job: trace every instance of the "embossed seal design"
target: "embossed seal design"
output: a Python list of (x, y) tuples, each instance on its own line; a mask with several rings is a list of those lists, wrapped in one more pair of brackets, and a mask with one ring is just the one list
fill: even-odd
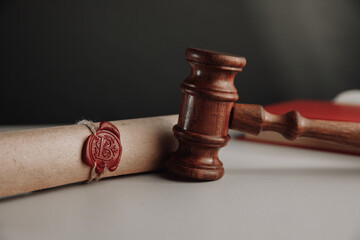
[(105, 167), (110, 171), (115, 171), (119, 164), (122, 152), (122, 149), (119, 130), (112, 124), (109, 122), (105, 121), (100, 123), (99, 129), (96, 132), (96, 134), (91, 134), (87, 139), (84, 144), (83, 153), (83, 160), (86, 164), (92, 168), (95, 168), (95, 172), (99, 175), (103, 173)]

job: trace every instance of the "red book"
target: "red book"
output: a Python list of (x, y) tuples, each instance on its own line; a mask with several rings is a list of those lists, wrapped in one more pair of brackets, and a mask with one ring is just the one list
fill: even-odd
[[(360, 105), (342, 104), (329, 101), (305, 100), (295, 100), (264, 106), (265, 110), (274, 114), (284, 114), (290, 111), (295, 110), (299, 112), (304, 117), (311, 119), (338, 121), (360, 122)], [(333, 143), (320, 140), (302, 137), (299, 138), (294, 141), (286, 140), (281, 134), (274, 132), (262, 132), (257, 136), (247, 134), (236, 138), (251, 141), (281, 145), (304, 148), (309, 148), (319, 150), (329, 151), (349, 154), (360, 155), (360, 148)]]
[(337, 121), (360, 122), (360, 105), (350, 105), (341, 104), (329, 101), (302, 100), (293, 100), (290, 101), (264, 106), (265, 110), (271, 113), (276, 114), (283, 114), (290, 111), (295, 110), (297, 111), (304, 117), (311, 119), (330, 120)]

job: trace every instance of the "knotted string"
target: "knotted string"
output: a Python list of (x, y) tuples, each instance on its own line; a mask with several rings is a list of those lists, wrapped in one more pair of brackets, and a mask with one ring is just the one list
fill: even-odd
[(85, 120), (82, 120), (76, 123), (78, 124), (82, 124), (87, 126), (94, 136), (95, 134), (96, 136), (96, 132), (98, 129), (93, 121), (84, 119)]
[[(76, 123), (80, 125), (81, 124), (87, 126), (92, 133), (92, 134), (96, 136), (96, 131), (97, 133), (98, 128), (93, 121), (84, 119)], [(96, 167), (96, 163), (95, 161), (95, 166), (91, 169), (90, 173), (89, 178), (86, 182), (87, 183), (96, 182), (100, 180), (103, 173), (99, 174), (98, 175), (95, 171)]]

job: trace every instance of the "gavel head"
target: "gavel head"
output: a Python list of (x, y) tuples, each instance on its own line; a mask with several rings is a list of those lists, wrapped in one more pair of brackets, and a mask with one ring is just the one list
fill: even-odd
[(191, 67), (191, 72), (189, 77), (185, 80), (181, 86), (183, 97), (178, 123), (173, 129), (175, 136), (179, 142), (179, 146), (176, 152), (171, 155), (167, 162), (167, 166), (170, 171), (182, 177), (203, 180), (215, 180), (221, 178), (225, 172), (221, 162), (218, 157), (218, 153), (221, 147), (225, 146), (230, 139), (228, 135), (230, 116), (234, 103), (238, 98), (237, 90), (234, 85), (234, 78), (236, 74), (242, 70), (246, 63), (246, 59), (242, 57), (216, 52), (191, 48), (186, 51), (187, 59)]

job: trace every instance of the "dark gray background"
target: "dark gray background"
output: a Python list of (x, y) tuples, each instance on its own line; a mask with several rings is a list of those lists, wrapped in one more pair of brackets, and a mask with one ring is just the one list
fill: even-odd
[(0, 101), (1, 113), (0, 124), (35, 123), (71, 123), (83, 117), (98, 121), (151, 116), (178, 113), (181, 95), (178, 87), (190, 72), (184, 54), (187, 46), (217, 50), (241, 55), (247, 58), (248, 63), (244, 71), (237, 76), (236, 80), (241, 102), (265, 104), (295, 98), (330, 99), (343, 90), (360, 87), (360, 2), (355, 0), (332, 1), (328, 0), (310, 1), (267, 0), (255, 1), (187, 1), (58, 1), (54, 0), (0, 1), (0, 70), (1, 90)]

